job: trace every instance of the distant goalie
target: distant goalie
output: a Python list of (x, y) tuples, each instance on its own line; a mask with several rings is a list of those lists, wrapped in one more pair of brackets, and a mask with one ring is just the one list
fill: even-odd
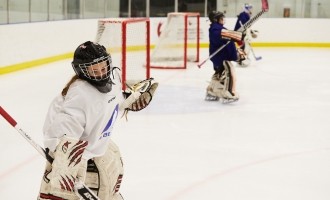
[[(251, 62), (249, 58), (250, 53), (252, 50), (252, 48), (250, 44), (251, 40), (257, 38), (259, 33), (257, 30), (253, 30), (249, 28), (245, 32), (246, 34), (243, 41), (237, 42), (238, 47), (243, 50), (246, 55), (247, 55), (247, 59), (243, 60), (242, 62), (238, 62), (239, 66), (244, 67), (245, 67), (249, 66)], [(234, 30), (238, 30), (245, 24), (250, 20), (252, 13), (253, 6), (251, 4), (245, 3), (243, 7), (243, 11), (237, 16), (237, 19)]]

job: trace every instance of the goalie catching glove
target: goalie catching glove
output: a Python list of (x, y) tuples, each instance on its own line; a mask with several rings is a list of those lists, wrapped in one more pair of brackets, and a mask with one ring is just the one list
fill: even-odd
[(259, 31), (257, 30), (250, 30), (251, 36), (253, 38), (257, 38), (258, 37)]
[(127, 85), (128, 88), (124, 91), (124, 95), (126, 99), (121, 105), (121, 109), (125, 110), (125, 114), (127, 114), (129, 110), (130, 111), (139, 111), (143, 109), (149, 105), (152, 99), (153, 95), (156, 90), (158, 86), (158, 85), (157, 81), (156, 83), (153, 78), (149, 78), (133, 85), (134, 86), (129, 86)]

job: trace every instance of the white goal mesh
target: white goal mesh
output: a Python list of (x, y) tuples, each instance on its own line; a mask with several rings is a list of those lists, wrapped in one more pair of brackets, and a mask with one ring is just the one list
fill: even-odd
[(100, 19), (98, 22), (98, 29), (96, 38), (96, 42), (105, 46), (112, 57), (113, 65), (120, 68), (122, 73), (123, 89), (127, 88), (126, 87), (125, 83), (130, 85), (150, 77), (150, 23), (149, 19), (145, 18), (136, 18), (132, 19), (128, 18), (123, 19), (117, 18), (112, 19)]
[(199, 62), (199, 45), (200, 13), (168, 13), (167, 20), (165, 26), (162, 30), (157, 44), (152, 52), (150, 60), (150, 66), (153, 68), (178, 69), (183, 69), (187, 68), (187, 62)]

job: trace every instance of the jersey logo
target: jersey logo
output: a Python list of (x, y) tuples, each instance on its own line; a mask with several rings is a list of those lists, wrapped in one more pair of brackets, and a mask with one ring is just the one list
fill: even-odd
[(112, 115), (103, 131), (102, 132), (102, 133), (99, 139), (100, 139), (110, 136), (113, 128), (114, 123), (118, 115), (119, 105), (117, 104), (112, 114)]
[(109, 100), (108, 99), (108, 103), (109, 103), (115, 99), (117, 97), (114, 97)]

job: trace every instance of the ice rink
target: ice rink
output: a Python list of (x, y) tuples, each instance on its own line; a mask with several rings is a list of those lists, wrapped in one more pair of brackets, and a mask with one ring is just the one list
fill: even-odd
[[(120, 148), (123, 157), (125, 172), (121, 188), (125, 200), (330, 200), (330, 48), (254, 48), (255, 52), (263, 60), (253, 61), (248, 68), (235, 68), (237, 75), (237, 89), (240, 95), (240, 101), (225, 105), (218, 102), (208, 102), (204, 101), (206, 87), (213, 72), (212, 65), (208, 61), (200, 70), (196, 64), (191, 64), (187, 70), (166, 70), (152, 69), (151, 74), (160, 84), (153, 101), (148, 108), (138, 113), (129, 113), (127, 122), (123, 117), (118, 119), (112, 137)], [(73, 73), (69, 59), (55, 63), (0, 76), (0, 105), (10, 113), (25, 131), (37, 142), (42, 145), (42, 126), (50, 102), (62, 89)], [(37, 198), (45, 161), (38, 153), (16, 130), (0, 117), (1, 138), (0, 143), (0, 200), (30, 200)], [(201, 61), (207, 57), (207, 50), (202, 48)]]

